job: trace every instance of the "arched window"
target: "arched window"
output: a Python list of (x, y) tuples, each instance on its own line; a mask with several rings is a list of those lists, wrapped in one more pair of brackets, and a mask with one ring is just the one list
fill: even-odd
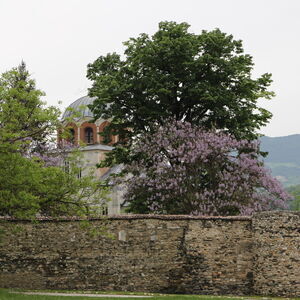
[(74, 144), (75, 142), (75, 130), (72, 128), (70, 128), (69, 131), (69, 139), (70, 143)]
[(93, 142), (93, 129), (89, 127), (85, 128), (85, 143), (88, 144), (92, 144)]

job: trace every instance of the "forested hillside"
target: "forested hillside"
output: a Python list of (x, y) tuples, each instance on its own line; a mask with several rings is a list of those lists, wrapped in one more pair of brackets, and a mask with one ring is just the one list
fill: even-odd
[(273, 176), (280, 180), (285, 187), (293, 185), (300, 184), (300, 134), (296, 134), (292, 135), (280, 137), (266, 137), (268, 136), (261, 137), (261, 150), (269, 153), (267, 157), (264, 159), (267, 166), (271, 169)]

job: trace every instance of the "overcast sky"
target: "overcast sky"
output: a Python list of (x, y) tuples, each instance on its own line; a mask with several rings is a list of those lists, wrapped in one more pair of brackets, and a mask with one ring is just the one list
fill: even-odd
[(255, 67), (253, 73), (255, 77), (267, 72), (272, 73), (274, 82), (271, 89), (276, 92), (276, 97), (269, 101), (263, 100), (259, 104), (271, 111), (274, 115), (269, 125), (261, 129), (262, 133), (271, 136), (279, 136), (300, 133), (299, 119), (300, 102), (300, 0), (151, 0), (0, 0), (0, 29), (1, 33), (0, 56), (0, 73), (18, 65), (23, 58), (39, 88), (46, 92), (46, 103), (56, 105), (62, 100), (62, 109), (78, 98), (86, 94), (90, 83), (86, 78), (86, 66), (100, 56), (110, 52), (123, 52), (122, 42), (143, 32), (151, 34), (157, 31), (159, 21), (188, 22), (191, 26), (191, 32), (200, 33), (202, 29), (211, 30), (217, 28), (243, 41), (245, 52), (253, 56)]

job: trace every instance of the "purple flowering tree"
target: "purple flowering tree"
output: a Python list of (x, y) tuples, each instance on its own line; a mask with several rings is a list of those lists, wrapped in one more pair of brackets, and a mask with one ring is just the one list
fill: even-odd
[(128, 204), (128, 210), (135, 213), (181, 214), (204, 215), (249, 215), (256, 211), (285, 208), (288, 197), (278, 181), (272, 177), (259, 158), (259, 141), (238, 140), (227, 134), (211, 130), (207, 131), (198, 126), (194, 126), (187, 122), (175, 121), (169, 121), (165, 126), (157, 128), (154, 134), (146, 134), (136, 143), (132, 154), (136, 159), (125, 169), (132, 175), (124, 179), (127, 189), (125, 200)]

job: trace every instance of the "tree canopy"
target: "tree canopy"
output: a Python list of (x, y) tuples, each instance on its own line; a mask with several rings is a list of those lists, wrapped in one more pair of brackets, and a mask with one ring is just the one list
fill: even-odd
[(279, 182), (271, 176), (259, 159), (258, 149), (259, 145), (257, 141), (238, 140), (228, 134), (211, 130), (207, 130), (184, 121), (176, 121), (172, 120), (163, 126), (157, 127), (155, 133), (145, 133), (134, 146), (131, 153), (140, 158), (126, 166), (127, 170), (131, 175), (120, 180), (126, 185), (125, 199), (128, 204), (128, 211), (135, 213), (184, 214), (205, 215), (248, 215), (256, 211), (278, 209), (282, 209), (287, 207), (288, 194), (284, 191)]
[[(242, 41), (234, 39), (232, 35), (225, 34), (218, 29), (211, 31), (204, 31), (200, 34), (190, 33), (188, 23), (160, 22), (158, 31), (151, 36), (144, 33), (136, 38), (131, 38), (124, 43), (125, 47), (124, 55), (114, 53), (101, 56), (88, 66), (87, 76), (92, 82), (92, 86), (89, 90), (89, 95), (97, 98), (91, 108), (96, 118), (111, 119), (111, 124), (105, 130), (120, 134), (119, 144), (130, 145), (133, 137), (145, 132), (151, 132), (157, 124), (163, 124), (167, 118), (173, 118), (208, 128), (222, 129), (240, 139), (254, 139), (260, 127), (265, 125), (271, 118), (270, 112), (258, 106), (257, 100), (261, 98), (270, 99), (274, 93), (268, 90), (271, 83), (271, 75), (267, 73), (255, 79), (251, 77), (254, 64), (251, 56), (244, 53)], [(127, 152), (120, 146), (115, 148), (111, 158), (110, 163), (126, 160)]]
[(56, 135), (56, 130), (60, 124), (59, 120), (60, 110), (53, 106), (47, 107), (41, 100), (41, 96), (45, 94), (36, 88), (35, 81), (31, 79), (24, 62), (18, 67), (4, 73), (0, 76), (0, 198), (0, 215), (4, 215), (25, 218), (35, 218), (37, 214), (44, 215), (84, 215), (95, 212), (93, 204), (98, 203), (99, 208), (104, 199), (106, 191), (100, 186), (100, 182), (96, 181), (92, 173), (88, 173), (82, 177), (78, 176), (79, 172), (84, 172), (84, 165), (80, 154), (73, 146), (59, 149), (55, 147)]
[(0, 153), (11, 152), (16, 152), (24, 154), (35, 151), (42, 145), (46, 144), (52, 137), (59, 123), (58, 119), (60, 114), (60, 110), (52, 106), (46, 108), (40, 98), (45, 94), (40, 90), (36, 89), (34, 80), (30, 78), (30, 74), (27, 70), (24, 61), (18, 67), (2, 74), (0, 78)]

